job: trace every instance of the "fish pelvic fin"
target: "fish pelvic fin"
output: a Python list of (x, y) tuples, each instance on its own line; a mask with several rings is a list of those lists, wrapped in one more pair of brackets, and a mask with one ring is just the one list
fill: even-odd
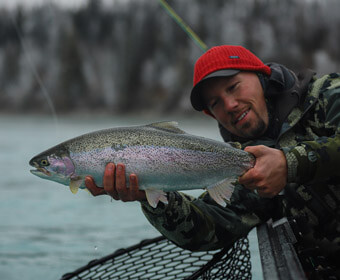
[(168, 200), (167, 199), (166, 194), (164, 191), (160, 190), (145, 190), (146, 197), (149, 204), (151, 206), (154, 208), (156, 208), (158, 204), (159, 201), (163, 202), (164, 204), (168, 204)]
[(217, 203), (223, 207), (226, 207), (226, 200), (229, 201), (233, 193), (235, 187), (231, 184), (236, 180), (228, 178), (206, 188), (209, 194), (216, 202)]
[(178, 134), (186, 134), (186, 132), (182, 130), (178, 127), (178, 123), (174, 121), (170, 121), (166, 122), (158, 122), (147, 125), (149, 127), (153, 127), (151, 128), (162, 130), (164, 131), (173, 133)]
[(69, 186), (72, 193), (75, 194), (79, 191), (78, 190), (82, 183), (82, 179), (76, 179), (78, 180), (71, 179), (70, 184)]

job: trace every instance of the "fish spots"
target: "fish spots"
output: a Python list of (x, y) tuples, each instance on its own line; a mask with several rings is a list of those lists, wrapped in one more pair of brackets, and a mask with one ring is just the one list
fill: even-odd
[(117, 152), (122, 151), (128, 147), (127, 145), (123, 144), (116, 143), (111, 146), (111, 148), (115, 151)]
[[(108, 129), (86, 134), (67, 141), (42, 154), (51, 156), (56, 173), (56, 177), (48, 179), (66, 184), (70, 184), (70, 177), (73, 181), (90, 174), (95, 180), (98, 186), (102, 186), (102, 180), (105, 167), (109, 162), (118, 163), (124, 163), (126, 167), (126, 174), (137, 173), (141, 190), (147, 186), (154, 189), (161, 189), (165, 191), (197, 189), (209, 186), (225, 178), (238, 176), (248, 169), (247, 165), (252, 165), (253, 160), (245, 151), (233, 148), (225, 143), (183, 133), (175, 133), (152, 127), (144, 127), (118, 128)], [(70, 174), (69, 178), (59, 174)], [(165, 125), (160, 124), (161, 128)]]

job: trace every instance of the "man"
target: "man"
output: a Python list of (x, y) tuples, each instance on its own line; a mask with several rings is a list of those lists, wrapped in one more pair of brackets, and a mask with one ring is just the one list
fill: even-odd
[(130, 174), (130, 187), (126, 186), (124, 164), (108, 164), (104, 176), (104, 189), (97, 188), (92, 178), (86, 177), (86, 187), (95, 195), (106, 194), (123, 201), (141, 200), (143, 211), (150, 223), (169, 239), (180, 246), (192, 250), (208, 250), (228, 246), (242, 236), (246, 236), (251, 229), (271, 218), (275, 220), (285, 216), (297, 221), (299, 231), (303, 233), (300, 242), (306, 249), (320, 247), (320, 251), (334, 267), (339, 267), (340, 259), (340, 127), (340, 75), (332, 74), (317, 79), (312, 71), (306, 71), (297, 76), (285, 67), (274, 63), (266, 64), (245, 48), (238, 46), (218, 46), (209, 50), (196, 61), (194, 72), (194, 85), (191, 95), (192, 106), (217, 120), (222, 137), (225, 141), (238, 143), (247, 151), (253, 154), (256, 158), (255, 166), (240, 177), (230, 202), (226, 207), (218, 206), (206, 192), (199, 199), (177, 192), (168, 193), (169, 205), (160, 204), (155, 210), (146, 203), (144, 192), (139, 190), (137, 174)]

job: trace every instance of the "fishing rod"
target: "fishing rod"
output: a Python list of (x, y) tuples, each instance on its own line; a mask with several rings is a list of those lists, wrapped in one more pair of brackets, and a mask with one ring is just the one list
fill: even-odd
[(197, 45), (201, 48), (202, 51), (207, 51), (208, 47), (199, 37), (183, 20), (171, 7), (165, 0), (159, 0), (160, 5), (164, 8), (164, 9), (175, 21), (184, 31), (195, 43)]
[(50, 108), (53, 118), (57, 134), (59, 134), (59, 125), (58, 118), (55, 107), (48, 91), (45, 85), (40, 76), (36, 67), (33, 62), (33, 60), (29, 53), (28, 48), (28, 46), (23, 34), (22, 34), (20, 29), (13, 14), (11, 14), (10, 18), (11, 20), (23, 50), (24, 57), (25, 57), (32, 72), (34, 77), (36, 80), (45, 98), (49, 108)]
[[(37, 82), (41, 89), (42, 93), (44, 96), (51, 111), (54, 121), (57, 132), (58, 130), (58, 117), (52, 100), (49, 93), (42, 80), (37, 70), (29, 53), (27, 44), (25, 39), (23, 35), (20, 30), (16, 21), (12, 15), (11, 19), (21, 45), (22, 45), (24, 55), (33, 74)], [(174, 20), (182, 29), (193, 41), (203, 52), (207, 51), (208, 47), (190, 27), (184, 21), (168, 3), (164, 0), (159, 0), (160, 5), (161, 5), (170, 17), (174, 19)]]

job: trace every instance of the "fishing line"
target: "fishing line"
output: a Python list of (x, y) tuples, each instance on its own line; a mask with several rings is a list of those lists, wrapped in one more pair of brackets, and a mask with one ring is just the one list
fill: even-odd
[[(50, 109), (52, 114), (56, 129), (56, 131), (59, 131), (59, 125), (58, 118), (52, 99), (39, 74), (28, 51), (28, 47), (26, 41), (24, 37), (21, 33), (17, 23), (15, 19), (13, 14), (10, 18), (11, 18), (13, 25), (15, 29), (21, 45), (22, 46), (24, 55), (33, 74), (37, 82), (40, 87), (43, 94)], [(184, 21), (169, 5), (165, 0), (159, 0), (160, 4), (168, 14), (182, 29), (194, 42), (194, 43), (200, 47), (202, 51), (206, 51), (208, 48), (207, 46), (198, 36)], [(50, 8), (51, 10), (51, 1), (49, 3)]]
[(165, 9), (165, 10), (175, 21), (184, 31), (203, 51), (207, 51), (208, 47), (207, 46), (198, 36), (183, 20), (169, 5), (165, 0), (159, 0), (160, 5)]
[(37, 82), (40, 87), (43, 94), (51, 111), (53, 118), (57, 134), (59, 134), (59, 126), (58, 117), (52, 100), (36, 68), (30, 55), (29, 56), (28, 47), (26, 41), (24, 37), (21, 33), (17, 23), (15, 19), (13, 14), (10, 18), (11, 18), (12, 22), (17, 34), (20, 43), (23, 49), (23, 51), (24, 55), (33, 74)]

